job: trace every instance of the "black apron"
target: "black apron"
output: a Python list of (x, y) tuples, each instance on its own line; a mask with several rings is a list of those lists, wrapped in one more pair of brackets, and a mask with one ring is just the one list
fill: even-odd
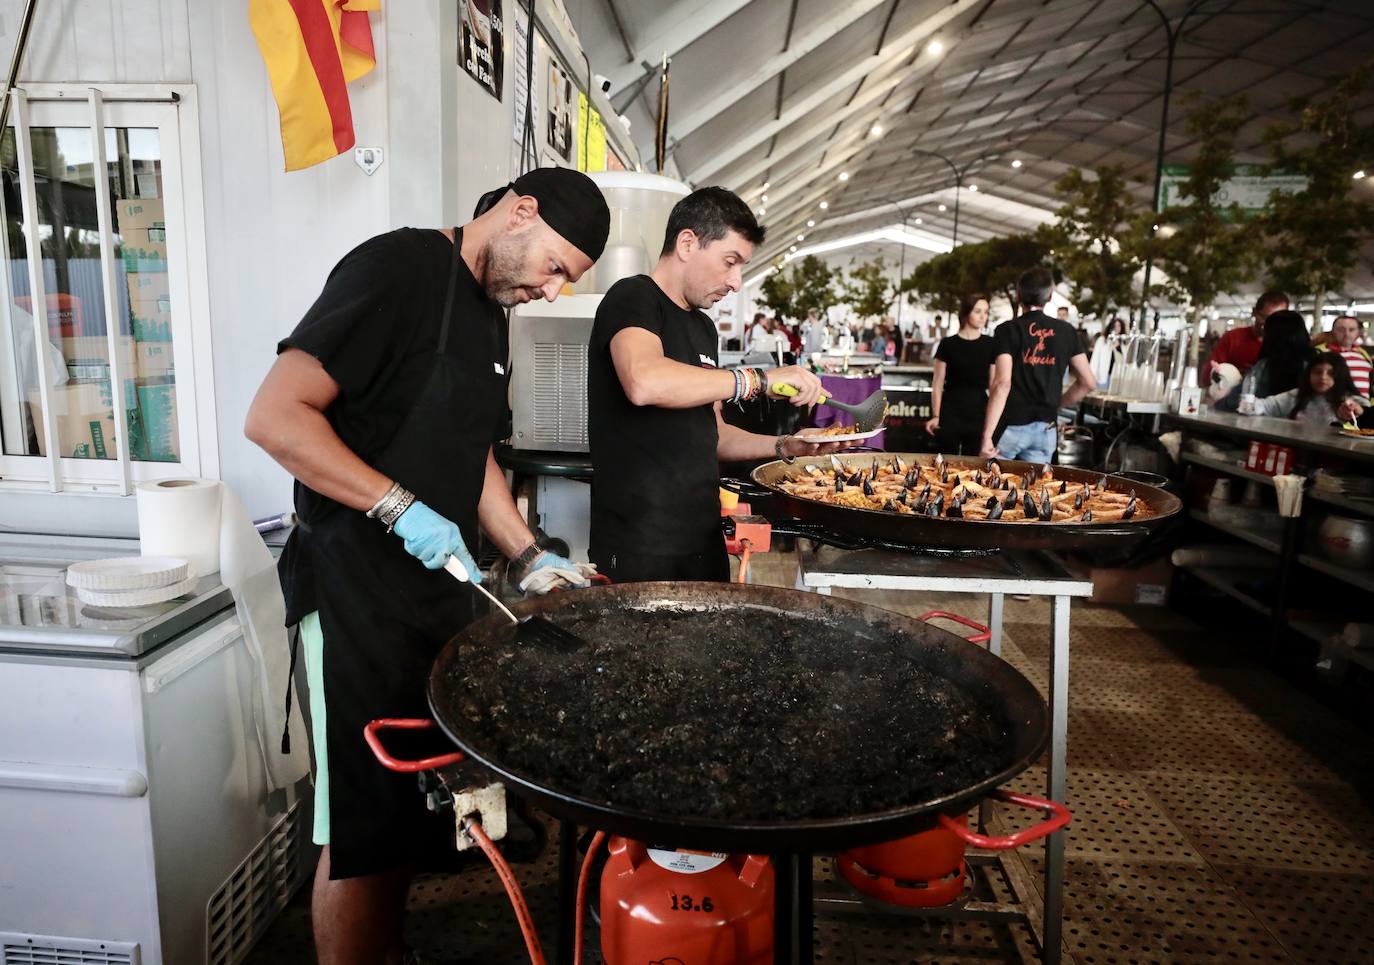
[[(365, 514), (335, 505), (318, 520), (306, 522), (322, 633), (328, 764), (332, 879), (376, 873), (419, 861), (452, 834), (452, 823), (431, 815), (412, 775), (397, 775), (379, 765), (363, 740), (363, 726), (378, 717), (429, 717), (425, 688), (428, 672), (443, 645), (474, 619), (476, 593), (443, 570), (430, 570), (405, 551), (402, 539)], [(434, 511), (457, 524), (469, 549), (475, 553), (479, 535), (477, 514), (489, 449), (505, 417), (507, 348), (504, 314), (485, 298), (461, 257), (461, 229), (455, 229), (454, 251), (437, 348), (424, 390), (373, 467), (411, 491)], [(455, 300), (461, 285), (473, 289), (488, 312), (460, 318), (455, 351), (450, 351)], [(453, 750), (441, 736), (427, 735), (414, 742), (387, 739), (400, 754)]]

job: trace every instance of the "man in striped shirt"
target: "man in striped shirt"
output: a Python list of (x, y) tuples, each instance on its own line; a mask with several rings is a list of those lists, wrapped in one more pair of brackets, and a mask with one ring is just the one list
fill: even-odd
[(1360, 395), (1366, 398), (1370, 398), (1371, 378), (1371, 357), (1364, 348), (1356, 344), (1362, 333), (1362, 322), (1353, 315), (1344, 315), (1337, 318), (1333, 324), (1331, 340), (1326, 345), (1327, 350), (1338, 353), (1345, 359), (1356, 388)]

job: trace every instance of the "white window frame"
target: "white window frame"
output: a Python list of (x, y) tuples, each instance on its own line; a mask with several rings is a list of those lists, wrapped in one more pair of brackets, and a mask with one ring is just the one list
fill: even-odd
[[(180, 462), (150, 462), (129, 460), (126, 424), (121, 417), (123, 392), (111, 389), (115, 407), (116, 459), (62, 458), (50, 444), (48, 456), (17, 456), (0, 453), (0, 492), (56, 492), (129, 496), (138, 482), (186, 476), (219, 479), (218, 450), (198, 115), (195, 85), (89, 84), (31, 84), (16, 88), (9, 123), (17, 132), (37, 127), (85, 127), (92, 130), (97, 168), (103, 171), (104, 127), (154, 128), (158, 131), (166, 227)], [(105, 312), (111, 339), (118, 336), (116, 288), (125, 283), (123, 273), (113, 259), (112, 222), (107, 193), (98, 191)], [(12, 301), (8, 271), (0, 271), (0, 345), (0, 365), (7, 365), (4, 405), (14, 405), (20, 397), (11, 352)], [(38, 352), (47, 344), (47, 322), (40, 274), (35, 286), (32, 259), (30, 269)], [(20, 154), (21, 196), (27, 209), (33, 205), (35, 194), (25, 150)], [(118, 353), (110, 351), (112, 386), (119, 386)], [(9, 258), (7, 241), (0, 236), (0, 255)], [(37, 372), (46, 371), (39, 357)], [(46, 417), (46, 386), (42, 391)]]

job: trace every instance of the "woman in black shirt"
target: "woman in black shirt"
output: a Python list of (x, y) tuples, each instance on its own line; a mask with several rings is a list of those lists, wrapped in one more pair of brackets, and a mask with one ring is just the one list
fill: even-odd
[(940, 452), (956, 455), (978, 455), (994, 354), (993, 340), (982, 335), (989, 318), (989, 302), (984, 295), (967, 295), (961, 301), (959, 312), (960, 326), (956, 334), (942, 338), (936, 350), (934, 364), (932, 418), (927, 421), (925, 430), (935, 436)]

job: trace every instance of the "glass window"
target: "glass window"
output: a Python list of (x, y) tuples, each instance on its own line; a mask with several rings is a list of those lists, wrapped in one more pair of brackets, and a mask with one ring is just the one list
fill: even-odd
[[(116, 459), (114, 390), (122, 393), (131, 459), (146, 462), (181, 462), (173, 346), (173, 307), (169, 285), (161, 135), (157, 127), (105, 127), (105, 171), (96, 172), (90, 127), (36, 126), (30, 127), (47, 326), (35, 326), (27, 240), (13, 127), (0, 140), (0, 176), (3, 182), (10, 351), (1, 354), (11, 357), (17, 405), (0, 423), (4, 455), (46, 455), (47, 443), (38, 378), (46, 379), (62, 457), (103, 460)], [(119, 386), (113, 386), (102, 271), (96, 191), (109, 192), (116, 270), (115, 299)], [(42, 334), (41, 353), (34, 345)]]

